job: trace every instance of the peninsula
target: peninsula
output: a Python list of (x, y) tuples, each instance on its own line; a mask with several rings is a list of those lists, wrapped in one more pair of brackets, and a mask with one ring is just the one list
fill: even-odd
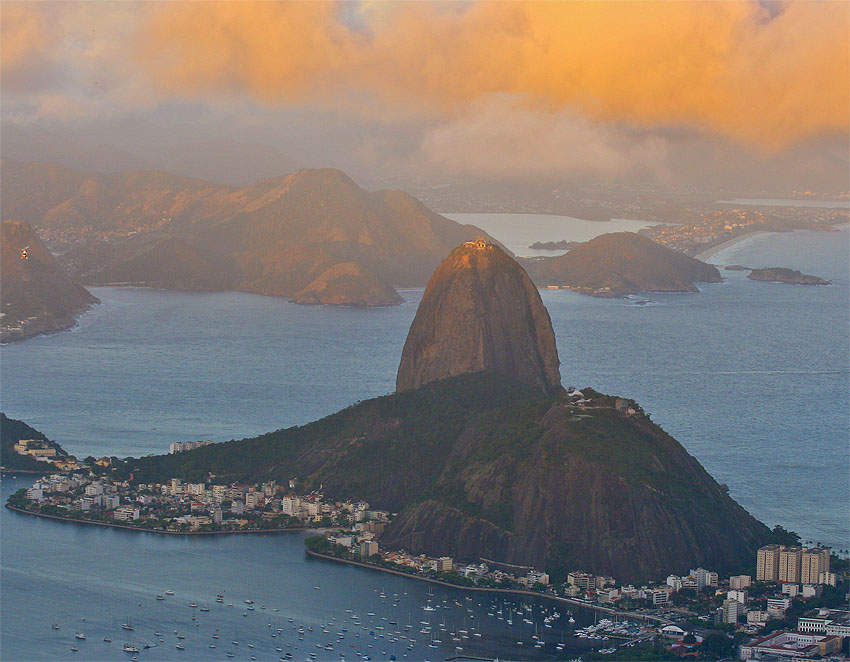
[[(680, 444), (652, 422), (636, 402), (587, 389), (566, 391), (558, 385), (559, 358), (550, 341), (552, 329), (535, 287), (527, 287), (523, 268), (500, 248), (486, 241), (464, 243), (453, 251), (431, 278), (406, 345), (396, 393), (359, 403), (319, 421), (250, 439), (210, 445), (182, 453), (133, 459), (115, 466), (114, 477), (147, 484), (178, 480), (257, 483), (295, 478), (302, 493), (320, 489), (327, 500), (366, 500), (375, 508), (396, 514), (381, 533), (382, 545), (415, 553), (473, 560), (484, 558), (555, 572), (571, 567), (634, 581), (700, 565), (735, 571), (749, 563), (758, 546), (770, 540), (770, 531), (740, 507)], [(490, 319), (453, 326), (447, 318), (467, 319), (466, 311), (479, 311)], [(513, 364), (486, 360), (496, 350)], [(435, 352), (449, 358), (435, 362)]]

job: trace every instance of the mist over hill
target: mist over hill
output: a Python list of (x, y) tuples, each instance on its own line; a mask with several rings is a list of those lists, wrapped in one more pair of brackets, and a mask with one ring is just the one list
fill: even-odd
[[(137, 172), (114, 174), (87, 173), (54, 164), (3, 162), (4, 212), (30, 221), (47, 240), (71, 248), (61, 258), (68, 271), (82, 282), (94, 285), (124, 284), (186, 290), (234, 290), (289, 297), (331, 281), (337, 284), (332, 295), (297, 297), (298, 301), (352, 305), (388, 305), (402, 301), (388, 293), (391, 288), (422, 286), (448, 250), (461, 241), (487, 235), (481, 229), (456, 223), (433, 212), (402, 190), (366, 191), (338, 169), (303, 170), (238, 189), (160, 172)], [(351, 264), (341, 288), (340, 264)]]

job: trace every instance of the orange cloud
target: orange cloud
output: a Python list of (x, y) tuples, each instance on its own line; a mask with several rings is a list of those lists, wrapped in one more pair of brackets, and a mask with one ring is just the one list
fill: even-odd
[[(641, 127), (684, 126), (771, 150), (827, 132), (847, 133), (850, 91), (849, 46), (850, 6), (845, 2), (792, 0), (766, 8), (755, 1), (732, 0), (686, 1), (480, 1), (472, 3), (415, 2), (235, 1), (214, 2), (116, 3), (122, 34), (111, 39), (122, 47), (109, 49), (116, 73), (111, 87), (133, 90), (123, 98), (153, 100), (169, 96), (208, 98), (247, 95), (267, 105), (304, 104), (353, 107), (372, 117), (391, 118), (413, 113), (454, 121), (494, 95), (510, 95), (540, 115), (579, 114), (589, 119)], [(51, 30), (53, 13), (68, 13), (67, 24), (88, 23), (64, 3), (3, 4), (3, 84), (24, 80), (38, 58), (49, 61), (51, 44), (61, 43), (67, 29)], [(71, 66), (61, 50), (51, 61)], [(107, 73), (96, 70), (101, 85)]]
[(173, 92), (247, 91), (264, 100), (322, 99), (331, 102), (341, 87), (376, 95), (381, 103), (451, 114), (492, 93), (513, 93), (547, 111), (576, 107), (589, 117), (645, 125), (688, 125), (773, 149), (825, 131), (846, 131), (848, 115), (848, 6), (843, 2), (790, 2), (773, 18), (759, 3), (730, 0), (705, 2), (480, 2), (470, 5), (430, 3), (378, 3), (361, 5), (358, 17), (366, 29), (354, 29), (341, 18), (341, 5), (323, 2), (222, 2), (161, 5), (145, 33), (145, 61), (158, 83)]
[(16, 87), (24, 82), (26, 77), (37, 73), (44, 63), (43, 58), (48, 51), (51, 41), (55, 38), (55, 34), (48, 22), (45, 14), (34, 4), (6, 2), (0, 4), (0, 75), (4, 86)]
[(248, 2), (186, 2), (164, 3), (155, 8), (149, 22), (140, 36), (140, 62), (158, 86), (171, 93), (204, 95), (246, 91), (260, 99), (268, 101), (320, 97), (328, 91), (337, 74), (357, 51), (359, 41), (355, 33), (338, 21), (335, 4), (327, 2)]

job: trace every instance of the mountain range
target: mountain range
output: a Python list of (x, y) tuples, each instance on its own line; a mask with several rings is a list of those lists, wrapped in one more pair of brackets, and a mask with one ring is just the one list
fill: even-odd
[(421, 286), (452, 245), (487, 234), (475, 227), (459, 224), (433, 212), (402, 191), (366, 192), (341, 171), (331, 169), (303, 170), (238, 189), (159, 172), (106, 174), (84, 173), (58, 165), (3, 161), (4, 216), (29, 221), (49, 240), (73, 245), (61, 258), (69, 272), (83, 283), (95, 285), (128, 284), (183, 290), (234, 290), (289, 297), (301, 302), (364, 305), (393, 305), (402, 301), (393, 289)]
[[(389, 190), (368, 193), (338, 169), (303, 170), (236, 189), (167, 173), (146, 171), (110, 174), (88, 173), (57, 165), (4, 160), (2, 184), (5, 217), (28, 221), (51, 245), (63, 250), (60, 260), (72, 278), (89, 285), (134, 285), (168, 289), (210, 291), (234, 290), (287, 297), (298, 303), (373, 306), (396, 305), (404, 301), (395, 288), (422, 287), (443, 256), (457, 243), (480, 236), (492, 241), (481, 229), (453, 221), (433, 212), (405, 192)], [(697, 292), (696, 282), (718, 282), (721, 274), (714, 268), (633, 233), (603, 234), (556, 257), (522, 259), (533, 282), (540, 287), (565, 287), (596, 296), (622, 296), (643, 291)]]

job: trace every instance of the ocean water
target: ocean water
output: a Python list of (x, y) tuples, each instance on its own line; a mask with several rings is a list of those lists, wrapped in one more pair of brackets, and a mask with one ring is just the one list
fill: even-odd
[[(848, 292), (848, 232), (836, 233), (800, 232), (754, 236), (714, 256), (713, 263), (790, 267), (832, 280), (830, 287), (810, 287), (749, 281), (745, 272), (725, 271), (723, 283), (704, 285), (700, 294), (655, 294), (623, 300), (595, 299), (567, 291), (542, 291), (557, 336), (564, 383), (633, 397), (758, 519), (794, 529), (806, 539), (846, 549), (850, 540), (850, 464), (848, 460)], [(132, 455), (166, 452), (170, 441), (238, 438), (313, 420), (357, 401), (392, 391), (402, 346), (422, 291), (403, 291), (407, 305), (386, 309), (300, 307), (278, 299), (237, 293), (191, 294), (139, 289), (95, 288), (101, 301), (74, 330), (0, 347), (0, 403), (7, 414), (30, 423), (77, 455)], [(277, 607), (306, 622), (345, 617), (341, 604), (366, 613), (379, 587), (421, 598), (425, 589), (412, 581), (304, 559), (300, 539), (295, 535), (190, 539), (155, 537), (33, 519), (3, 510), (1, 514), (2, 659), (68, 659), (76, 617), (98, 624), (80, 659), (118, 659), (118, 648), (95, 652), (109, 623), (128, 615), (145, 625), (136, 643), (152, 643), (152, 629), (190, 628), (188, 601), (210, 601), (219, 588)], [(253, 613), (208, 622), (258, 635), (267, 623)], [(205, 637), (187, 642), (185, 659), (211, 659)], [(177, 591), (184, 611), (154, 601), (153, 594), (170, 587)], [(162, 648), (143, 652), (144, 659), (177, 659), (173, 640)], [(511, 637), (505, 632), (480, 650), (503, 655)], [(3, 494), (28, 483), (31, 479), (3, 479)], [(509, 657), (528, 656), (528, 647), (511, 651)], [(437, 655), (425, 647), (413, 659)], [(51, 631), (50, 622), (61, 622), (62, 631)]]

